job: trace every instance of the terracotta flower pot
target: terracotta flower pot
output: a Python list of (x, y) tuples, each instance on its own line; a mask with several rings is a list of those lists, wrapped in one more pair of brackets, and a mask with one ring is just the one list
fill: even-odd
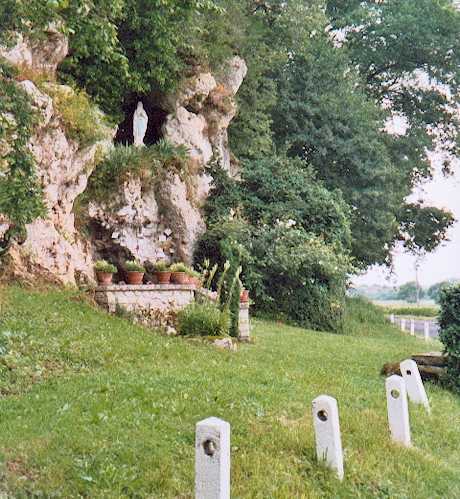
[(188, 284), (188, 275), (184, 272), (172, 272), (171, 275), (171, 280), (173, 283), (180, 284)]
[(138, 285), (143, 283), (144, 272), (132, 271), (127, 271), (126, 274), (127, 280), (127, 284), (132, 285)]
[(170, 283), (171, 276), (171, 272), (167, 271), (156, 271), (155, 274), (158, 284), (166, 284)]
[(200, 278), (194, 276), (190, 276), (189, 279), (190, 284), (194, 284), (197, 288), (199, 288), (201, 287), (201, 283)]
[(249, 291), (245, 289), (244, 288), (241, 292), (240, 297), (240, 302), (244, 303), (248, 303), (249, 301)]
[(99, 284), (102, 285), (106, 286), (111, 284), (112, 282), (113, 277), (113, 273), (98, 271), (96, 271), (96, 277)]

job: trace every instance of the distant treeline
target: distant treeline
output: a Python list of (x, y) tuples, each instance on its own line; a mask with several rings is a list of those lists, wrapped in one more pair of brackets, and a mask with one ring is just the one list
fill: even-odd
[[(399, 286), (371, 285), (364, 285), (355, 287), (350, 290), (350, 294), (354, 295), (363, 296), (372, 300), (399, 300), (414, 303), (417, 301), (417, 285), (415, 281), (411, 281)], [(418, 291), (418, 299), (430, 299), (439, 304), (440, 291), (444, 288), (460, 283), (460, 279), (452, 279), (438, 282), (427, 288), (420, 287)]]

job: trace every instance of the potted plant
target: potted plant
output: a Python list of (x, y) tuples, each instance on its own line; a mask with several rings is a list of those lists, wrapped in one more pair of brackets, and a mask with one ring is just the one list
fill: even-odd
[(240, 297), (240, 302), (244, 303), (248, 303), (249, 301), (249, 290), (248, 290), (242, 287)]
[(117, 272), (117, 268), (112, 264), (105, 260), (99, 260), (95, 262), (94, 268), (96, 275), (97, 280), (100, 285), (110, 285), (112, 282), (113, 274)]
[(145, 272), (145, 268), (138, 262), (134, 260), (125, 262), (125, 267), (127, 280), (127, 284), (131, 285), (135, 285), (142, 284)]
[(180, 284), (188, 284), (187, 266), (183, 263), (178, 263), (171, 265), (170, 269), (171, 271), (171, 280), (173, 283)]
[(194, 285), (197, 287), (201, 287), (201, 274), (190, 267), (187, 272), (189, 281), (189, 283)]
[(171, 275), (171, 271), (165, 261), (158, 261), (154, 266), (154, 273), (156, 277), (159, 284), (168, 284), (170, 281)]

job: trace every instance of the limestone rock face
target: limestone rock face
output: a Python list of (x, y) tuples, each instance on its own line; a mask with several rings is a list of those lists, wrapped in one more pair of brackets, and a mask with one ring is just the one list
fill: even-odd
[(32, 43), (19, 35), (14, 46), (10, 48), (6, 48), (0, 47), (0, 55), (13, 65), (21, 67), (25, 67), (41, 73), (55, 74), (58, 64), (64, 59), (68, 52), (68, 39), (53, 25), (49, 25), (45, 32), (45, 37)]
[(214, 157), (219, 157), (224, 168), (230, 171), (230, 157), (227, 129), (236, 112), (234, 97), (247, 72), (246, 64), (241, 58), (233, 57), (225, 66), (220, 76), (216, 77), (209, 73), (200, 73), (186, 80), (178, 92), (165, 98), (162, 105), (170, 111), (163, 126), (163, 137), (174, 144), (186, 146), (193, 166), (188, 183), (172, 172), (155, 187), (143, 189), (138, 179), (129, 179), (109, 203), (100, 204), (94, 203), (90, 206), (90, 216), (102, 228), (96, 244), (101, 254), (119, 254), (121, 250), (142, 261), (154, 261), (160, 258), (168, 260), (175, 259), (191, 262), (195, 242), (205, 229), (201, 208), (209, 192), (211, 179), (204, 173), (204, 166)]
[[(219, 75), (197, 71), (196, 75), (188, 79), (174, 95), (163, 96), (158, 104), (169, 113), (162, 129), (164, 138), (176, 145), (185, 145), (189, 152), (189, 167), (186, 178), (174, 172), (166, 173), (162, 179), (151, 187), (142, 186), (140, 179), (132, 177), (114, 191), (109, 202), (90, 202), (87, 214), (90, 220), (85, 235), (80, 234), (75, 226), (75, 200), (86, 189), (88, 180), (103, 152), (112, 146), (113, 130), (105, 129), (106, 139), (84, 148), (66, 133), (66, 124), (55, 105), (49, 87), (36, 85), (27, 79), (18, 83), (29, 95), (41, 118), (28, 145), (35, 158), (37, 171), (43, 190), (47, 216), (28, 225), (26, 241), (14, 244), (9, 248), (11, 274), (22, 278), (30, 274), (34, 277), (38, 275), (62, 283), (71, 283), (94, 280), (93, 264), (95, 259), (106, 256), (117, 264), (128, 258), (135, 258), (143, 262), (152, 262), (158, 259), (191, 261), (196, 240), (205, 229), (201, 208), (209, 192), (210, 179), (204, 172), (204, 166), (214, 157), (219, 157), (225, 169), (231, 171), (227, 129), (236, 112), (235, 95), (247, 72), (246, 63), (237, 57), (229, 60)], [(12, 48), (0, 48), (0, 56), (22, 69), (22, 74), (46, 73), (53, 76), (68, 50), (67, 40), (54, 26), (47, 29), (45, 39), (32, 43), (20, 37)], [(9, 228), (8, 221), (0, 215), (0, 237)], [(14, 128), (11, 116), (1, 115), (0, 122)], [(8, 152), (9, 143), (0, 143), (0, 158)], [(73, 92), (69, 87), (58, 86), (61, 92)]]
[[(85, 190), (88, 178), (94, 167), (95, 156), (111, 142), (100, 143), (81, 149), (78, 143), (68, 138), (61, 117), (55, 108), (51, 97), (37, 88), (33, 82), (25, 80), (17, 84), (31, 97), (32, 106), (38, 111), (41, 118), (29, 143), (29, 147), (36, 161), (37, 174), (43, 189), (45, 205), (47, 209), (47, 219), (38, 219), (26, 227), (27, 235), (25, 242), (21, 244), (16, 243), (9, 249), (10, 261), (9, 270), (15, 277), (40, 276), (57, 282), (74, 284), (77, 280), (93, 280), (92, 250), (88, 242), (80, 237), (75, 228), (75, 219), (73, 211), (75, 199)], [(67, 40), (61, 35), (51, 29), (48, 39), (32, 47), (21, 39), (10, 51), (3, 50), (1, 54), (13, 63), (39, 70), (55, 71), (58, 63), (67, 54)], [(113, 134), (112, 130), (106, 130), (108, 140)], [(1, 225), (5, 231), (9, 224), (5, 223)], [(66, 92), (72, 92), (71, 88), (66, 88)]]

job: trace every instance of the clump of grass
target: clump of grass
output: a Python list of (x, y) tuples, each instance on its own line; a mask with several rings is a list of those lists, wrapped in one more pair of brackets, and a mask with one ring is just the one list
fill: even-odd
[(357, 335), (366, 335), (375, 333), (378, 327), (385, 326), (387, 322), (383, 311), (378, 307), (374, 305), (368, 300), (362, 297), (348, 297), (345, 302), (344, 325), (344, 331), (346, 334)]
[(228, 335), (230, 324), (230, 316), (228, 310), (220, 310), (217, 304), (206, 300), (202, 302), (195, 302), (190, 304), (180, 311), (177, 316), (177, 329), (179, 334), (189, 336), (221, 336)]
[(104, 202), (109, 201), (114, 189), (118, 188), (130, 178), (138, 178), (143, 188), (151, 187), (155, 181), (161, 182), (163, 173), (172, 171), (181, 175), (186, 174), (188, 162), (187, 149), (183, 146), (175, 146), (163, 139), (151, 146), (141, 147), (118, 145), (111, 150), (104, 160), (100, 162), (88, 181), (88, 186), (84, 194), (86, 202), (93, 200)]

